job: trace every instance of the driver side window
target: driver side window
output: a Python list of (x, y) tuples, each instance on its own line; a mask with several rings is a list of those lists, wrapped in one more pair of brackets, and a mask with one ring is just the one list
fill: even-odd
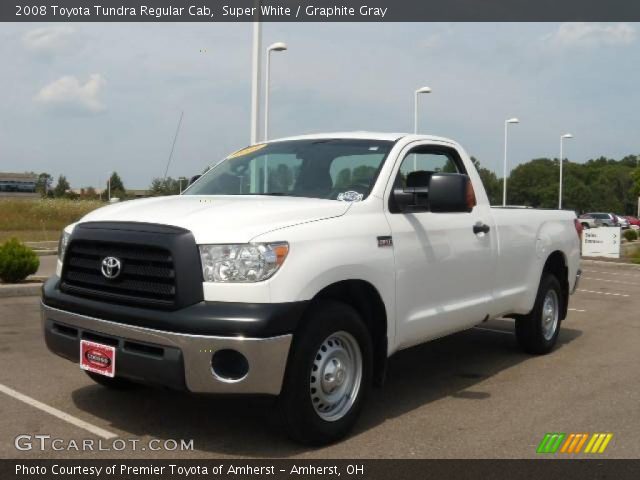
[(433, 173), (464, 173), (460, 166), (460, 161), (447, 149), (435, 149), (431, 146), (414, 148), (406, 155), (401, 164), (395, 183), (395, 188), (402, 188), (407, 187), (407, 178), (412, 177), (410, 183), (418, 182), (420, 185), (408, 185), (415, 187), (417, 186), (424, 187), (428, 186), (429, 179)]

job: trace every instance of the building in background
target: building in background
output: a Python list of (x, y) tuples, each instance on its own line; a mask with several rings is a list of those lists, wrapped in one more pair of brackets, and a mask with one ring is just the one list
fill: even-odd
[(12, 173), (0, 172), (0, 195), (18, 195), (22, 194), (31, 196), (36, 194), (36, 187), (38, 179), (38, 175), (29, 173)]

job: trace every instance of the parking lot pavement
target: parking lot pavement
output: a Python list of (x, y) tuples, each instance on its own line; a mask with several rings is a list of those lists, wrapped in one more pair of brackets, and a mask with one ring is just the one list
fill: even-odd
[[(640, 370), (638, 366), (640, 358), (640, 267), (584, 261), (581, 285), (571, 300), (568, 318), (563, 324), (558, 347), (551, 355), (536, 357), (521, 353), (516, 346), (512, 321), (494, 320), (476, 328), (399, 353), (392, 359), (385, 388), (374, 390), (357, 429), (343, 442), (317, 450), (291, 444), (278, 427), (271, 398), (227, 398), (199, 396), (142, 387), (126, 392), (109, 391), (92, 383), (74, 364), (48, 353), (41, 337), (37, 297), (0, 299), (0, 385), (72, 417), (65, 420), (1, 391), (0, 457), (9, 458), (115, 458), (298, 457), (309, 458), (534, 458), (536, 447), (547, 432), (587, 433), (610, 432), (615, 436), (600, 458), (640, 458)], [(143, 447), (149, 439), (193, 439), (193, 452), (131, 450), (84, 453), (73, 451), (17, 451), (13, 439), (20, 434), (46, 434), (66, 440), (98, 439), (102, 437), (73, 423), (73, 418), (124, 439), (138, 439)]]

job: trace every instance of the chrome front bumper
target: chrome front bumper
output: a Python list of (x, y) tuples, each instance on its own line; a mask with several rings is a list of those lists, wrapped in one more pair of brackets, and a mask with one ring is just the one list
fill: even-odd
[[(184, 384), (189, 391), (196, 393), (279, 394), (281, 389), (289, 350), (292, 338), (291, 334), (265, 338), (226, 337), (182, 334), (122, 324), (65, 311), (50, 307), (42, 303), (41, 308), (42, 325), (46, 335), (51, 333), (46, 330), (52, 325), (61, 325), (65, 332), (77, 331), (78, 353), (80, 340), (85, 335), (100, 335), (113, 338), (120, 345), (129, 342), (140, 342), (151, 345), (176, 349), (181, 352), (184, 365)], [(226, 349), (234, 350), (245, 356), (249, 365), (248, 373), (240, 380), (225, 380), (215, 375), (212, 369), (211, 360), (213, 353)], [(162, 368), (162, 358), (152, 368)], [(118, 375), (118, 366), (116, 362), (116, 375)], [(74, 341), (70, 336), (66, 341)]]

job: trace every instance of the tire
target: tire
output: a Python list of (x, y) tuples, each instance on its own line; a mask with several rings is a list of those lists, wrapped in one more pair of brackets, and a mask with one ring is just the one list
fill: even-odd
[(548, 273), (543, 273), (533, 309), (529, 314), (517, 318), (515, 323), (516, 337), (520, 346), (525, 352), (538, 355), (548, 353), (554, 349), (560, 329), (560, 312), (565, 301), (560, 284), (555, 275)]
[(284, 426), (289, 436), (297, 442), (310, 445), (324, 445), (335, 441), (345, 436), (355, 424), (364, 404), (372, 383), (372, 342), (370, 334), (357, 312), (348, 305), (334, 301), (322, 301), (312, 305), (301, 328), (295, 333), (279, 403), (280, 412)]
[(128, 390), (134, 387), (136, 385), (134, 383), (124, 378), (120, 377), (109, 377), (85, 370), (85, 372), (89, 378), (90, 378), (96, 383), (104, 387), (109, 388), (115, 390)]
[(590, 229), (590, 225), (587, 223), (582, 223), (583, 228), (586, 229)]

